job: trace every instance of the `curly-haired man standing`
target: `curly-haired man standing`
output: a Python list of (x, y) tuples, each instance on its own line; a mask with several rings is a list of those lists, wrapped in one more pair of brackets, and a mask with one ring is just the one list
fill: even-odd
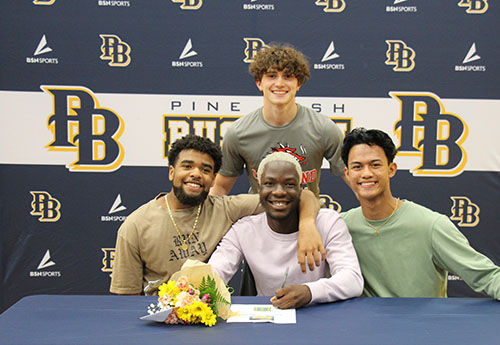
[[(263, 106), (248, 114), (233, 123), (224, 136), (223, 149), (223, 161), (220, 171), (210, 192), (211, 195), (228, 195), (238, 177), (246, 169), (252, 192), (257, 193), (256, 171), (263, 158), (274, 152), (285, 152), (294, 156), (301, 165), (302, 174), (300, 183), (319, 197), (319, 183), (323, 158), (329, 162), (331, 173), (344, 178), (344, 166), (340, 154), (343, 136), (339, 127), (327, 117), (311, 109), (296, 103), (296, 94), (310, 76), (308, 61), (301, 52), (288, 45), (277, 45), (264, 46), (256, 55), (248, 68), (263, 96)], [(242, 294), (251, 295), (257, 293), (252, 287), (252, 278), (245, 267), (242, 285)], [(315, 252), (314, 260), (317, 266), (320, 261), (319, 255)], [(320, 253), (325, 257), (324, 248)]]
[(257, 183), (255, 173), (261, 160), (270, 153), (280, 151), (289, 153), (295, 157), (301, 165), (303, 171), (301, 182), (318, 196), (320, 175), (323, 158), (327, 159), (330, 165), (330, 171), (337, 176), (343, 176), (344, 165), (340, 157), (343, 135), (338, 126), (327, 117), (311, 109), (296, 103), (296, 94), (310, 76), (308, 62), (301, 52), (288, 45), (272, 45), (261, 48), (250, 65), (249, 70), (263, 96), (263, 106), (236, 121), (225, 134), (223, 146), (223, 163), (210, 194), (217, 195), (228, 195), (239, 175), (246, 169), (253, 192), (257, 193)]

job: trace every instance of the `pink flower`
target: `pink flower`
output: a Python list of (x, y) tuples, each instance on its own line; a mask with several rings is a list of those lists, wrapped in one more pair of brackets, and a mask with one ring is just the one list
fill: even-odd
[(168, 316), (165, 320), (164, 322), (167, 324), (175, 324), (179, 323), (179, 320), (175, 310), (175, 308)]
[(160, 298), (159, 298), (158, 302), (164, 305), (167, 305), (171, 300), (171, 296), (167, 294), (166, 294)]
[(184, 307), (191, 304), (195, 301), (196, 297), (196, 296), (188, 294), (187, 292), (183, 291), (177, 295), (177, 303), (174, 305), (177, 307)]
[(164, 322), (167, 324), (188, 324), (190, 323), (179, 318), (176, 312), (176, 309), (173, 309), (171, 313), (169, 315), (165, 320)]
[(188, 279), (186, 276), (182, 276), (177, 279), (176, 285), (179, 289), (184, 290), (189, 288), (189, 284)]

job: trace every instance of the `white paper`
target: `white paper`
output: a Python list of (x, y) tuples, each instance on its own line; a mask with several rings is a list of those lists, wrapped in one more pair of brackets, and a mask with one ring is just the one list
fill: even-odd
[(170, 314), (173, 308), (170, 308), (163, 311), (153, 314), (151, 314), (140, 317), (141, 320), (145, 320), (159, 322), (164, 322), (166, 319)]
[(270, 304), (231, 304), (231, 311), (234, 313), (239, 313), (235, 316), (230, 316), (227, 320), (228, 323), (235, 322), (246, 322), (251, 323), (264, 322), (268, 322), (280, 324), (292, 324), (296, 323), (296, 309), (280, 309), (276, 308)]

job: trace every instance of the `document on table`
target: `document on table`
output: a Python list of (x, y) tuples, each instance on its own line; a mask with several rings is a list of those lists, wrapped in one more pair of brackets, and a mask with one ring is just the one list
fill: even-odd
[(234, 314), (226, 320), (228, 323), (235, 322), (247, 322), (251, 323), (262, 322), (268, 322), (280, 324), (289, 324), (296, 323), (296, 309), (280, 309), (276, 308), (270, 304), (231, 304), (231, 310)]

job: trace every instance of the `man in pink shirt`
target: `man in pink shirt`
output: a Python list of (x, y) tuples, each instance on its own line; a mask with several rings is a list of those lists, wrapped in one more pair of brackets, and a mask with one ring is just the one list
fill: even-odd
[(272, 296), (271, 301), (276, 308), (298, 308), (311, 303), (320, 303), (346, 299), (359, 296), (363, 287), (363, 279), (349, 232), (342, 218), (333, 210), (321, 209), (316, 219), (316, 225), (321, 236), (326, 250), (326, 261), (313, 271), (302, 273), (296, 262), (296, 245), (298, 233), (298, 208), (301, 191), (300, 184), (301, 168), (299, 163), (289, 154), (279, 152), (268, 155), (260, 164), (257, 173), (260, 201), (266, 212), (257, 215), (245, 217), (233, 225), (209, 260), (215, 272), (227, 283), (237, 271), (241, 261), (245, 259), (254, 275), (258, 296)]

